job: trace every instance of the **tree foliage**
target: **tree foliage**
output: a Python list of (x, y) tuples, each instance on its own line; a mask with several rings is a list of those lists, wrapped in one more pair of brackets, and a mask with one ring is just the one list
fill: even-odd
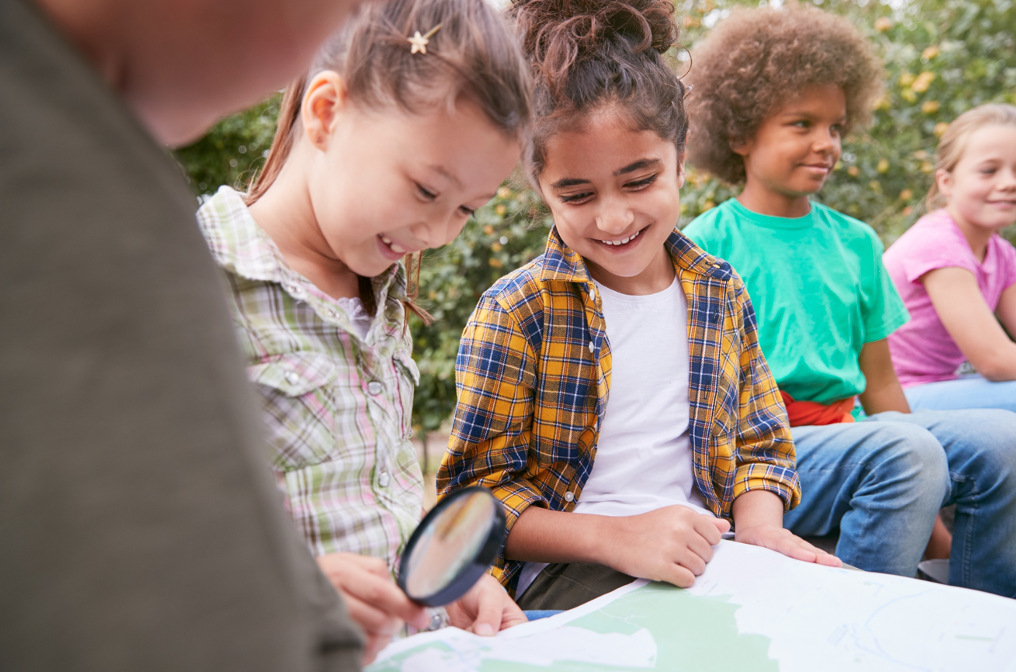
[[(874, 125), (846, 137), (842, 159), (818, 199), (830, 206), (872, 224), (888, 246), (923, 213), (921, 202), (930, 184), (935, 146), (947, 123), (966, 110), (986, 102), (1016, 102), (1016, 11), (1013, 0), (813, 0), (819, 7), (847, 16), (870, 38), (886, 64), (885, 96), (877, 102)], [(429, 328), (415, 320), (412, 326), (421, 377), (414, 409), (414, 423), (425, 432), (436, 428), (451, 415), (455, 404), (454, 363), (460, 334), (480, 295), (498, 278), (541, 254), (550, 225), (549, 214), (536, 193), (516, 177), (502, 186), (493, 202), (477, 212), (460, 237), (445, 247), (426, 253), (421, 278), (421, 303), (437, 318)], [(253, 108), (224, 120), (203, 139), (177, 153), (198, 195), (212, 194), (221, 184), (241, 186), (256, 170), (273, 137), (278, 95)], [(682, 225), (737, 193), (728, 186), (691, 166), (682, 196)], [(677, 0), (685, 31), (685, 44), (691, 46), (736, 5), (766, 4), (733, 0)], [(672, 56), (687, 68), (687, 52), (678, 51)]]
[(281, 94), (276, 94), (248, 109), (224, 119), (195, 143), (176, 152), (177, 159), (182, 163), (192, 187), (199, 197), (205, 197), (214, 193), (223, 184), (242, 190), (263, 163), (274, 136)]
[[(855, 132), (845, 139), (842, 159), (817, 199), (834, 208), (870, 223), (889, 245), (923, 213), (922, 200), (931, 184), (935, 147), (947, 124), (964, 111), (988, 102), (1016, 102), (1016, 11), (1012, 0), (923, 0), (902, 4), (839, 0), (817, 0), (815, 4), (850, 18), (871, 40), (886, 66), (885, 94), (877, 103), (873, 125)], [(688, 188), (682, 194), (683, 224), (733, 195), (732, 189), (710, 176), (690, 168)], [(683, 15), (687, 41), (690, 45), (735, 6), (745, 2), (685, 0), (679, 8)]]

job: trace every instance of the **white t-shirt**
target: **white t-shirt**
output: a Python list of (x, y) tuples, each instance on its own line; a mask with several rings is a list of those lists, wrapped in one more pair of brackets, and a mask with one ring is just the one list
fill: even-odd
[[(675, 279), (670, 288), (655, 294), (638, 296), (621, 294), (596, 283), (601, 298), (612, 360), (609, 397), (599, 436), (593, 468), (575, 508), (574, 513), (613, 516), (632, 516), (680, 503), (709, 515), (695, 489), (689, 434), (689, 353), (687, 335), (687, 302), (679, 282)], [(523, 567), (516, 594), (521, 595), (547, 563), (529, 562)]]

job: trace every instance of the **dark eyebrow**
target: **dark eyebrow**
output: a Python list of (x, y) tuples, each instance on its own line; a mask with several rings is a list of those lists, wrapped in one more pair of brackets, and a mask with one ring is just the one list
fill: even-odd
[(662, 163), (660, 159), (641, 159), (614, 172), (615, 177), (647, 168), (652, 168), (656, 167)]
[[(659, 159), (641, 159), (617, 170), (613, 174), (615, 177), (637, 171), (642, 169), (656, 167), (663, 162)], [(557, 189), (584, 184), (589, 184), (591, 180), (579, 178), (565, 178), (552, 183), (551, 187)]]
[(551, 187), (557, 189), (584, 184), (589, 184), (590, 180), (578, 178), (565, 178), (552, 183)]

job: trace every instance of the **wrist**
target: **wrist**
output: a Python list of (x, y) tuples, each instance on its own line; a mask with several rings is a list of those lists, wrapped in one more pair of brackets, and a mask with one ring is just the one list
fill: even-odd
[(588, 516), (595, 519), (593, 533), (588, 536), (590, 543), (587, 550), (589, 557), (587, 561), (616, 569), (619, 558), (618, 557), (619, 550), (625, 546), (621, 539), (624, 529), (622, 522), (627, 519), (623, 517), (597, 516)]
[(782, 528), (784, 504), (779, 495), (766, 490), (758, 489), (745, 492), (736, 498), (732, 507), (732, 517), (734, 524), (735, 535), (745, 530), (768, 526)]
[(738, 525), (734, 530), (735, 540), (739, 540), (750, 535), (769, 530), (782, 530), (784, 526), (766, 521), (756, 521), (751, 524), (746, 524)]

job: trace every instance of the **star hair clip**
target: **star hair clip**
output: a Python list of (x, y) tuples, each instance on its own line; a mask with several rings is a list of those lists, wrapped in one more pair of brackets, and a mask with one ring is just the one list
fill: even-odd
[(428, 42), (438, 31), (443, 24), (439, 24), (423, 35), (417, 30), (413, 37), (407, 38), (408, 42), (411, 44), (411, 54), (421, 53), (426, 55)]

